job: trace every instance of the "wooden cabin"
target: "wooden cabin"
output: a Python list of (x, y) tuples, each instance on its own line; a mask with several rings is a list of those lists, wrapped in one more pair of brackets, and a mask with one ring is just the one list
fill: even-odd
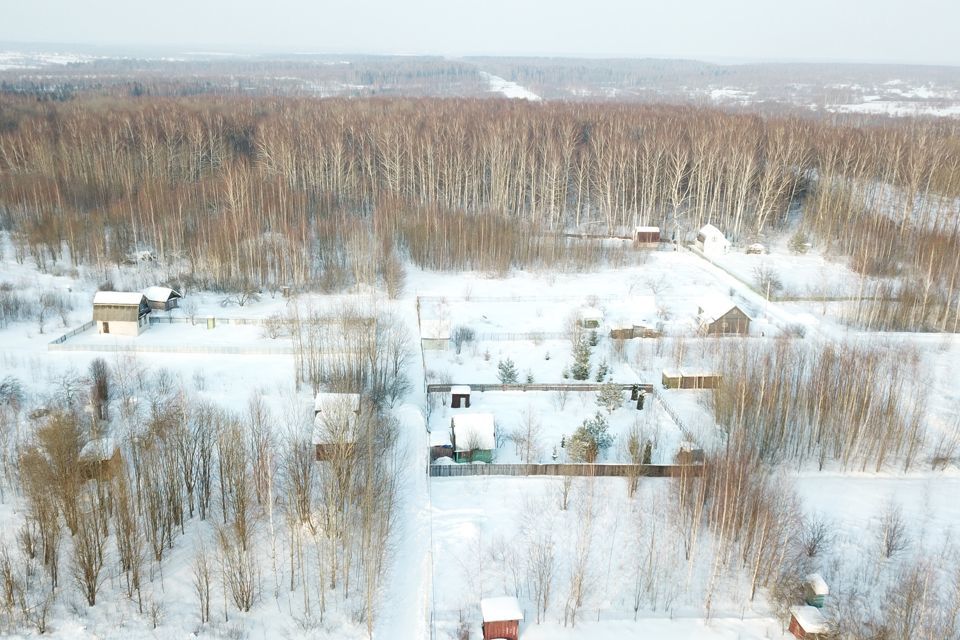
[(470, 408), (471, 404), (470, 402), (471, 390), (470, 386), (466, 385), (455, 385), (451, 387), (451, 395), (450, 408)]
[(829, 593), (829, 588), (826, 582), (819, 573), (815, 573), (806, 576), (804, 583), (804, 598), (807, 605), (817, 608), (821, 608), (824, 606), (826, 597)]
[(730, 299), (721, 296), (702, 299), (698, 306), (698, 329), (700, 334), (716, 336), (731, 335), (748, 335), (751, 318)]
[(80, 475), (85, 480), (108, 481), (112, 479), (122, 470), (123, 460), (119, 445), (111, 438), (98, 438), (87, 443), (81, 451), (79, 457)]
[(470, 413), (468, 414), (455, 414), (451, 420), (451, 441), (454, 451), (454, 460), (458, 462), (469, 462), (480, 461), (490, 463), (493, 459), (493, 451), (496, 447), (495, 428), (495, 421), (492, 413)]
[(349, 393), (335, 393), (319, 392), (315, 398), (314, 409), (314, 418), (313, 441), (317, 461), (328, 461), (336, 457), (351, 455), (356, 442), (356, 427), (361, 411), (361, 394)]
[(826, 640), (829, 636), (829, 626), (826, 619), (819, 609), (811, 606), (805, 605), (790, 608), (791, 616), (789, 628), (790, 633), (800, 640)]
[(639, 226), (634, 228), (633, 236), (634, 246), (655, 245), (661, 243), (661, 231), (659, 227), (655, 226)]
[(158, 311), (169, 311), (178, 307), (178, 303), (182, 296), (179, 292), (167, 287), (154, 286), (148, 288), (144, 291), (144, 295), (151, 310)]
[(138, 292), (126, 292), (100, 291), (95, 294), (93, 305), (93, 320), (96, 322), (99, 334), (108, 334), (136, 336), (149, 327), (149, 320), (148, 315), (151, 310), (144, 295)]
[(519, 624), (524, 618), (523, 614), (518, 601), (515, 597), (504, 596), (500, 597), (486, 598), (480, 600), (483, 635), (483, 640), (519, 640)]
[(712, 224), (705, 224), (699, 231), (697, 235), (695, 245), (704, 255), (711, 256), (717, 256), (726, 253), (729, 249), (731, 244), (720, 230)]
[(665, 389), (713, 389), (718, 388), (722, 377), (718, 374), (696, 371), (682, 370), (664, 370), (662, 373), (662, 384)]

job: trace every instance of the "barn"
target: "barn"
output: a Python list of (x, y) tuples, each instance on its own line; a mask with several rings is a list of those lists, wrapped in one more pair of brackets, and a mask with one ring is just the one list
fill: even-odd
[(98, 333), (121, 335), (136, 336), (149, 327), (149, 320), (148, 315), (151, 310), (144, 295), (138, 292), (126, 292), (100, 291), (95, 294), (93, 305), (93, 320), (97, 323)]
[(708, 256), (721, 255), (727, 252), (730, 247), (730, 243), (719, 229), (711, 224), (705, 224), (699, 231), (697, 235), (695, 245), (703, 254)]
[(795, 606), (790, 609), (791, 617), (789, 628), (790, 633), (800, 640), (825, 640), (829, 635), (829, 626), (826, 619), (819, 609), (807, 605), (802, 606)]
[(179, 300), (182, 296), (179, 292), (167, 287), (154, 286), (146, 289), (144, 293), (150, 308), (155, 311), (169, 311), (178, 307)]
[(482, 620), (483, 636), (484, 640), (518, 640), (519, 634), (519, 624), (524, 618), (523, 614), (518, 601), (515, 597), (504, 596), (481, 599), (480, 604)]
[(454, 451), (454, 459), (458, 462), (471, 462), (475, 461), (492, 462), (493, 456), (493, 451), (496, 447), (495, 430), (495, 422), (493, 414), (487, 413), (455, 414), (451, 420), (451, 441)]
[(665, 389), (714, 389), (719, 386), (721, 379), (720, 374), (683, 369), (678, 370), (664, 370), (662, 374), (662, 384)]
[(471, 396), (471, 387), (467, 385), (453, 385), (451, 388), (451, 397), (450, 408), (470, 408), (471, 404), (470, 398)]
[(633, 239), (636, 246), (659, 244), (661, 240), (661, 231), (659, 227), (655, 226), (639, 226), (634, 228)]
[(335, 393), (321, 392), (316, 395), (314, 405), (314, 418), (313, 441), (317, 461), (327, 461), (342, 453), (349, 454), (356, 441), (356, 424), (361, 412), (361, 395), (353, 393)]
[(698, 305), (698, 312), (699, 332), (704, 335), (748, 335), (751, 318), (730, 299), (722, 296), (704, 298)]

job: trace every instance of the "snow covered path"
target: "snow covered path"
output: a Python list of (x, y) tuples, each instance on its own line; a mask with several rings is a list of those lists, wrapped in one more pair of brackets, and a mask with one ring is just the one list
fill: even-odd
[(517, 99), (524, 99), (532, 101), (540, 101), (541, 97), (528, 89), (516, 83), (486, 72), (480, 72), (481, 76), (488, 80), (490, 91), (500, 93), (508, 98)]

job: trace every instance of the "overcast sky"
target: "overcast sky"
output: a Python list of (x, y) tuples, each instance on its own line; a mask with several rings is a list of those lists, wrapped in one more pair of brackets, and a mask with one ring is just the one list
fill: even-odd
[(960, 64), (960, 0), (469, 0), (350, 0), (342, 2), (319, 0), (0, 0), (0, 41), (155, 46), (170, 46), (180, 49), (207, 48), (334, 53), (367, 53), (688, 57), (711, 60), (793, 60)]

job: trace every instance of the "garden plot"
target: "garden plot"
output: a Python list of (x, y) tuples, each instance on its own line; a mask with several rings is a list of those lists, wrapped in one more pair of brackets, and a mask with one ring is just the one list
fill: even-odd
[[(517, 594), (525, 619), (520, 628), (522, 638), (607, 638), (641, 637), (758, 640), (762, 638), (786, 638), (782, 624), (768, 613), (758, 599), (755, 610), (732, 593), (718, 591), (710, 621), (705, 620), (701, 608), (703, 587), (699, 573), (690, 574), (681, 552), (671, 546), (674, 535), (663, 530), (654, 544), (662, 546), (657, 571), (661, 571), (664, 589), (643, 593), (636, 611), (633, 590), (638, 558), (646, 557), (643, 539), (665, 511), (671, 487), (669, 479), (643, 480), (635, 498), (628, 498), (624, 479), (574, 479), (567, 492), (567, 509), (563, 510), (564, 481), (560, 478), (472, 477), (431, 481), (435, 619), (438, 639), (455, 638), (462, 618), (474, 637), (481, 637), (478, 605), (480, 598)], [(550, 544), (554, 560), (552, 586), (546, 611), (538, 624), (528, 571), (539, 543)], [(591, 541), (587, 555), (583, 602), (574, 628), (562, 624), (570, 581), (578, 556), (578, 541)]]
[(655, 464), (672, 464), (684, 435), (670, 417), (649, 396), (642, 411), (636, 410), (636, 403), (629, 400), (629, 392), (623, 392), (623, 405), (609, 413), (598, 405), (596, 392), (487, 391), (482, 393), (474, 391), (471, 396), (471, 408), (450, 409), (447, 394), (436, 393), (434, 402), (442, 400), (444, 404), (433, 409), (429, 422), (432, 445), (450, 444), (450, 424), (453, 416), (474, 413), (493, 413), (499, 435), (493, 461), (499, 463), (513, 463), (526, 462), (518, 445), (514, 444), (511, 434), (518, 433), (522, 439), (529, 430), (536, 438), (535, 455), (528, 461), (536, 463), (567, 462), (566, 451), (562, 445), (585, 420), (593, 419), (599, 412), (608, 423), (613, 443), (600, 461), (613, 462), (630, 462), (625, 448), (628, 434), (635, 427), (641, 431), (643, 440), (650, 439), (653, 445), (651, 462)]
[(121, 336), (113, 334), (100, 334), (94, 327), (66, 341), (67, 348), (88, 348), (92, 350), (148, 350), (189, 352), (194, 351), (239, 350), (248, 349), (252, 352), (274, 350), (292, 352), (292, 344), (289, 338), (268, 339), (262, 326), (248, 324), (218, 324), (213, 328), (208, 328), (204, 320), (197, 323), (152, 324), (138, 336)]

